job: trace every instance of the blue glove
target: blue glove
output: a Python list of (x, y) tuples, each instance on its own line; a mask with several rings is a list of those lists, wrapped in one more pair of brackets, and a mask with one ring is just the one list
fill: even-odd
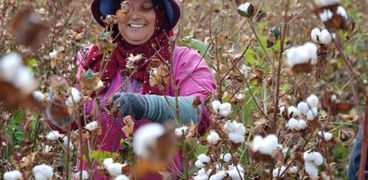
[[(113, 114), (119, 113), (118, 114), (124, 117), (131, 114), (135, 120), (145, 119), (149, 119), (155, 122), (162, 123), (168, 120), (176, 120), (176, 98), (167, 96), (166, 97), (157, 95), (144, 95), (128, 93), (118, 93), (112, 97), (113, 103)], [(191, 106), (195, 97), (193, 96), (181, 96), (183, 97), (178, 97), (180, 124), (186, 124), (192, 121), (197, 124), (201, 118), (201, 110), (200, 112), (201, 105), (195, 108)]]
[(138, 94), (128, 93), (117, 93), (119, 94), (115, 94), (112, 98), (113, 102), (113, 108), (114, 106), (118, 110), (118, 114), (123, 117), (129, 115), (133, 116), (133, 118), (138, 120), (146, 118), (144, 117), (143, 117), (146, 111), (147, 107), (147, 103), (146, 99), (142, 96)]

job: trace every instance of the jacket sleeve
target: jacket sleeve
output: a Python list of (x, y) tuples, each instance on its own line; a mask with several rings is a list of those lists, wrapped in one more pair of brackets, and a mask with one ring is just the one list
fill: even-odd
[(179, 96), (198, 96), (200, 99), (202, 104), (201, 109), (202, 107), (201, 119), (199, 123), (199, 130), (203, 132), (208, 128), (209, 124), (209, 116), (210, 114), (207, 110), (204, 104), (206, 97), (216, 92), (216, 83), (215, 79), (210, 70), (204, 58), (194, 50), (186, 47), (177, 47), (176, 52), (174, 52), (174, 75), (176, 87)]

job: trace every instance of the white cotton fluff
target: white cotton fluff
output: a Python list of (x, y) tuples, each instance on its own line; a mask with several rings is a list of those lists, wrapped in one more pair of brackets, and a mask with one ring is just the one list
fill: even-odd
[(119, 163), (111, 163), (113, 164), (108, 164), (106, 168), (106, 169), (109, 173), (109, 175), (113, 177), (118, 177), (116, 176), (122, 175), (122, 169), (124, 166), (123, 164)]
[(103, 165), (106, 169), (108, 165), (113, 164), (113, 159), (111, 158), (106, 158), (108, 159), (104, 159), (103, 164)]
[(211, 172), (211, 170), (209, 170), (206, 172), (207, 171), (203, 168), (201, 168), (197, 173), (197, 174), (198, 175), (194, 176), (194, 180), (208, 180), (208, 177)]
[(274, 169), (272, 175), (273, 173), (273, 177), (277, 178), (275, 177), (281, 177), (282, 173), (283, 175), (286, 169), (286, 167), (284, 166), (280, 166), (282, 167), (278, 167)]
[(311, 37), (314, 42), (317, 43), (326, 45), (331, 43), (333, 38), (329, 31), (327, 29), (323, 29), (322, 31), (318, 28), (314, 28), (311, 33)]
[(295, 117), (293, 118), (300, 116), (300, 110), (294, 106), (290, 106), (289, 108), (288, 106), (288, 116), (291, 117)]
[(345, 19), (349, 19), (348, 15), (344, 7), (340, 6), (337, 8), (337, 14), (338, 14)]
[(227, 173), (229, 177), (231, 177), (232, 180), (243, 180), (244, 178), (244, 169), (239, 165), (237, 166), (231, 166), (228, 171), (225, 172)]
[(314, 0), (315, 4), (318, 6), (327, 6), (339, 3), (341, 1), (339, 0)]
[(21, 66), (17, 68), (19, 69), (13, 70), (16, 71), (16, 76), (13, 82), (14, 86), (18, 87), (23, 93), (28, 94), (32, 93), (38, 86), (38, 84), (35, 78), (34, 77), (32, 71), (27, 67), (25, 66)]
[(311, 121), (317, 118), (318, 114), (318, 108), (316, 107), (314, 107), (308, 111), (306, 117), (307, 120)]
[(40, 164), (42, 165), (38, 165), (33, 168), (33, 173), (35, 177), (36, 180), (51, 180), (53, 176), (53, 169), (52, 167), (45, 164)]
[(184, 127), (176, 128), (174, 132), (175, 132), (175, 135), (179, 137), (185, 136), (189, 131), (189, 130), (187, 126), (182, 126)]
[(77, 88), (71, 87), (69, 91), (70, 91), (70, 95), (67, 99), (65, 103), (68, 106), (74, 106), (74, 105), (79, 103), (82, 98), (82, 94), (76, 89)]
[(209, 163), (211, 160), (211, 158), (205, 154), (201, 153), (203, 154), (198, 155), (197, 158), (198, 160), (205, 163)]
[(247, 2), (242, 4), (238, 7), (238, 11), (240, 11), (246, 14), (248, 14), (249, 10), (250, 6), (251, 8), (251, 3)]
[(310, 63), (313, 65), (317, 63), (317, 52), (318, 48), (314, 43), (308, 42), (300, 46), (298, 46), (292, 47), (286, 51), (286, 53), (287, 63), (290, 68), (294, 67), (295, 65), (302, 64)]
[(209, 180), (221, 180), (225, 178), (227, 174), (225, 171), (221, 171), (219, 172), (218, 172), (215, 174), (211, 176)]
[(82, 174), (82, 178), (80, 179), (84, 180), (88, 180), (89, 176), (87, 171), (85, 170), (81, 171), (83, 172), (79, 171), (75, 173), (74, 174), (74, 178), (79, 179), (81, 174)]
[(294, 118), (291, 118), (286, 125), (288, 129), (289, 128), (291, 130), (295, 130), (297, 131), (305, 129), (307, 126), (306, 122), (304, 120), (300, 119), (298, 120)]
[(197, 168), (204, 168), (205, 166), (205, 164), (199, 160), (196, 160), (195, 165)]
[(331, 140), (333, 136), (332, 133), (328, 132), (323, 131), (325, 132), (319, 131), (318, 133), (319, 137), (325, 139), (323, 140), (327, 141)]
[(116, 177), (115, 180), (130, 180), (128, 179), (130, 178), (125, 175), (120, 175)]
[(64, 148), (68, 148), (68, 140), (69, 142), (69, 149), (71, 152), (74, 148), (74, 145), (70, 139), (70, 142), (68, 136), (64, 136), (62, 140), (63, 140), (63, 146)]
[(324, 22), (325, 22), (332, 18), (333, 14), (331, 11), (332, 10), (327, 9), (324, 9), (319, 15), (321, 21)]
[(16, 170), (11, 171), (5, 172), (3, 176), (4, 180), (18, 180), (22, 179), (22, 173), (21, 175), (20, 171)]
[(225, 153), (227, 154), (221, 154), (221, 156), (224, 162), (226, 162), (226, 163), (231, 161), (232, 159), (232, 155), (229, 153)]
[(52, 131), (48, 133), (46, 137), (48, 140), (56, 140), (61, 137), (60, 133), (57, 131)]
[(277, 150), (278, 146), (278, 139), (276, 135), (272, 134), (268, 135), (264, 138), (260, 136), (255, 136), (252, 142), (251, 147), (253, 152), (259, 152), (262, 154), (273, 156), (275, 155), (275, 150)]
[(281, 106), (279, 109), (279, 115), (283, 115), (284, 111), (285, 113), (286, 107), (285, 106)]
[(45, 95), (40, 91), (34, 91), (33, 93), (32, 91), (32, 96), (39, 102), (43, 102), (45, 98)]
[(312, 162), (314, 165), (318, 166), (322, 165), (322, 164), (324, 160), (322, 155), (318, 152), (305, 151), (303, 155), (304, 161)]
[(211, 130), (209, 135), (207, 137), (207, 142), (214, 145), (217, 144), (220, 139), (219, 135), (218, 134), (218, 133), (213, 130)]
[(308, 174), (310, 177), (314, 178), (318, 177), (318, 171), (319, 171), (318, 167), (311, 162), (306, 162), (304, 163), (305, 169), (305, 170)]
[(233, 142), (239, 144), (239, 143), (243, 143), (245, 139), (245, 128), (244, 124), (240, 123), (237, 122), (233, 120), (229, 120), (228, 122), (227, 120), (224, 126), (224, 127), (227, 131), (229, 134), (229, 139)]
[(293, 174), (296, 174), (297, 173), (299, 169), (298, 170), (298, 166), (291, 166), (288, 171), (289, 172)]
[(101, 80), (99, 81), (98, 82), (95, 88), (96, 89), (98, 89), (96, 90), (103, 88), (104, 86), (103, 82)]
[(86, 129), (90, 131), (92, 131), (98, 128), (99, 125), (97, 121), (93, 121), (91, 122), (86, 125), (85, 126)]
[(58, 51), (54, 50), (53, 51), (49, 53), (49, 57), (52, 59), (56, 58), (58, 54)]
[(226, 116), (230, 115), (231, 111), (231, 104), (229, 103), (221, 103), (220, 101), (216, 100), (212, 102), (212, 107), (214, 111), (218, 113), (222, 116)]
[(303, 102), (299, 102), (297, 106), (297, 107), (302, 114), (306, 114), (308, 112), (309, 108), (307, 103)]
[(133, 148), (136, 155), (143, 158), (149, 158), (151, 154), (149, 148), (156, 144), (157, 139), (162, 136), (165, 132), (165, 129), (163, 125), (156, 123), (151, 123), (141, 127), (134, 133), (133, 140)]
[(0, 60), (0, 77), (5, 80), (11, 82), (13, 82), (16, 77), (16, 73), (17, 73), (16, 69), (21, 66), (22, 66), (22, 60), (21, 56), (15, 53), (9, 53)]
[(317, 96), (313, 94), (309, 96), (306, 101), (307, 101), (308, 105), (311, 107), (317, 107), (319, 102), (319, 100)]

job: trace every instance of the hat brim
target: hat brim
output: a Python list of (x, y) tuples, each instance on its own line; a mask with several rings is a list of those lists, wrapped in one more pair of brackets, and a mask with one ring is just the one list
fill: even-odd
[[(181, 12), (180, 13), (180, 8), (176, 0), (162, 0), (164, 3), (167, 14), (170, 22), (168, 28), (170, 30), (174, 28), (177, 24), (179, 20)], [(93, 16), (97, 23), (103, 27), (106, 27), (107, 24), (104, 21), (106, 15), (102, 14), (100, 10), (100, 1), (102, 0), (93, 0), (92, 4), (91, 5), (91, 11)]]

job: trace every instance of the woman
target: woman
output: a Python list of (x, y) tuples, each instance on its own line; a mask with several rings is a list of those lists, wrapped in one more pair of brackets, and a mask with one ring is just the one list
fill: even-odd
[[(214, 92), (216, 87), (215, 81), (208, 67), (203, 59), (195, 50), (184, 47), (175, 46), (172, 40), (173, 34), (172, 30), (178, 22), (180, 15), (180, 10), (176, 0), (135, 0), (127, 1), (130, 5), (129, 12), (119, 13), (121, 8), (121, 1), (115, 0), (94, 0), (91, 7), (93, 16), (99, 24), (107, 29), (111, 29), (111, 33), (115, 43), (111, 55), (107, 60), (103, 60), (103, 53), (97, 45), (93, 45), (89, 48), (83, 49), (78, 53), (77, 60), (79, 67), (76, 79), (80, 80), (83, 71), (89, 69), (102, 73), (101, 79), (106, 87), (91, 101), (83, 106), (87, 116), (97, 111), (97, 117), (103, 132), (94, 150), (100, 150), (113, 152), (119, 150), (119, 142), (124, 136), (121, 129), (124, 125), (123, 119), (114, 119), (104, 110), (112, 96), (114, 106), (118, 107), (118, 113), (123, 117), (130, 115), (135, 119), (135, 130), (146, 123), (153, 122), (163, 123), (167, 121), (177, 121), (175, 111), (176, 99), (174, 95), (178, 94), (179, 114), (179, 123), (183, 125), (192, 121), (198, 124), (199, 130), (203, 132), (208, 127), (209, 121), (204, 106), (192, 107), (193, 100), (197, 97), (203, 102), (207, 96)], [(178, 155), (172, 167), (168, 171), (183, 170), (181, 159)], [(117, 24), (111, 25), (106, 24), (107, 15), (116, 15)], [(168, 76), (161, 79), (154, 79), (158, 70), (167, 72)], [(79, 169), (87, 169), (87, 162), (77, 164)], [(97, 108), (93, 102), (97, 97), (101, 103)], [(101, 175), (95, 173), (94, 178), (103, 179)], [(152, 175), (149, 179), (156, 179)]]

